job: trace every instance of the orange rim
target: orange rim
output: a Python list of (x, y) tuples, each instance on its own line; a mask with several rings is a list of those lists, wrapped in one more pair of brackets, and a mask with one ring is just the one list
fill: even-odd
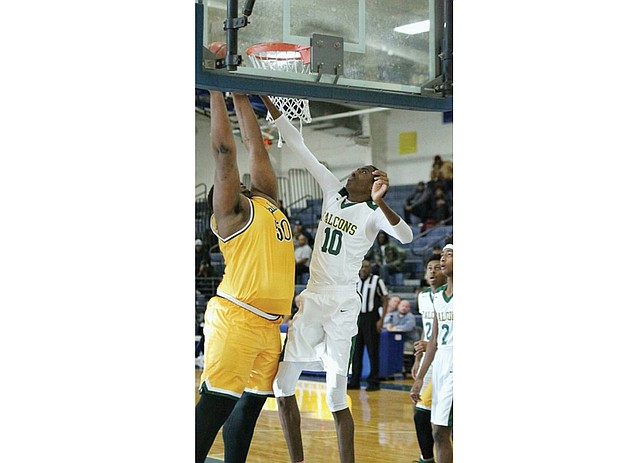
[[(282, 42), (270, 42), (268, 43), (262, 43), (256, 44), (247, 48), (246, 53), (249, 56), (257, 54), (255, 53), (274, 52), (299, 52), (301, 57), (293, 59), (301, 59), (306, 64), (310, 64), (310, 46), (301, 45)], [(283, 58), (272, 57), (268, 58), (259, 56), (254, 56), (254, 58), (263, 60), (270, 59), (278, 60)]]

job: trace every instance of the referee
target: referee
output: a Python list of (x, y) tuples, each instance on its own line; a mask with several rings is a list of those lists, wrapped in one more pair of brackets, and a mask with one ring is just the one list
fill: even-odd
[[(352, 376), (347, 389), (360, 389), (360, 382), (362, 369), (364, 346), (367, 348), (370, 362), (370, 373), (367, 380), (368, 384), (366, 391), (379, 391), (379, 349), (380, 335), (383, 325), (383, 320), (387, 312), (388, 292), (384, 282), (378, 275), (371, 274), (371, 263), (367, 260), (363, 260), (356, 288), (362, 299), (361, 311), (358, 320), (358, 333), (355, 340), (352, 364)], [(384, 308), (382, 316), (379, 312), (380, 307)]]

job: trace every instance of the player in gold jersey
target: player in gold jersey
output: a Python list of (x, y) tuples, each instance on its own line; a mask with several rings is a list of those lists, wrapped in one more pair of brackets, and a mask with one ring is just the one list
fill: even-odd
[(245, 462), (256, 422), (267, 397), (273, 396), (272, 385), (277, 370), (281, 346), (279, 326), (282, 316), (290, 314), (294, 290), (295, 261), (291, 225), (277, 206), (277, 181), (253, 110), (247, 96), (233, 94), (234, 107), (240, 124), (242, 139), (249, 152), (251, 184), (249, 189), (240, 183), (235, 146), (224, 97), (220, 92), (210, 91), (212, 148), (216, 166), (214, 184), (209, 194), (209, 201), (212, 208), (211, 228), (218, 238), (225, 263), (225, 273), (214, 297), (209, 300), (205, 314), (205, 362), (200, 385), (200, 398), (196, 408), (195, 427), (196, 463), (203, 463), (220, 429), (224, 425), (225, 462)]

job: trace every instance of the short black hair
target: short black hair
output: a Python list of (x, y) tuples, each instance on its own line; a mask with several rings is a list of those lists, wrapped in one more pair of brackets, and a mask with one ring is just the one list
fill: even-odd
[(433, 261), (440, 260), (440, 256), (436, 255), (430, 256), (432, 257), (427, 258), (424, 266), (425, 270), (427, 268), (429, 263)]

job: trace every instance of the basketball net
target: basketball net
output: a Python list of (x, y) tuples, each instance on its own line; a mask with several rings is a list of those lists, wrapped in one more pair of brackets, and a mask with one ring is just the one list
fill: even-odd
[[(248, 48), (246, 52), (254, 68), (283, 72), (304, 73), (309, 74), (310, 68), (310, 63), (309, 59), (310, 47), (303, 46), (279, 42), (269, 43), (258, 44)], [(271, 100), (281, 113), (286, 116), (289, 120), (299, 119), (300, 129), (300, 133), (302, 133), (303, 122), (310, 123), (312, 119), (310, 114), (309, 103), (307, 99), (274, 96), (269, 96)], [(278, 147), (282, 148), (282, 139), (278, 130)], [(270, 123), (274, 121), (271, 114), (267, 111), (267, 119)]]

